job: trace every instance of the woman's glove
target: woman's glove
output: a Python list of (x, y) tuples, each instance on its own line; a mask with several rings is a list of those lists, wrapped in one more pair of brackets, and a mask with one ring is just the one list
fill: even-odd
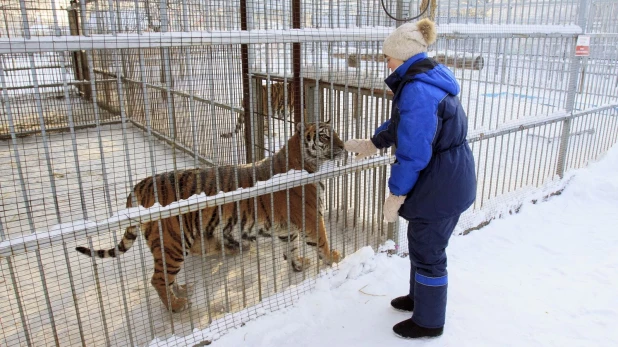
[(355, 160), (360, 160), (375, 154), (377, 153), (377, 149), (374, 145), (371, 140), (367, 139), (352, 139), (344, 142), (344, 147), (348, 152), (359, 153), (355, 156)]
[(383, 209), (384, 221), (392, 223), (397, 221), (399, 216), (398, 211), (400, 207), (404, 202), (406, 197), (405, 195), (399, 196), (394, 195), (390, 194), (386, 199), (384, 203)]

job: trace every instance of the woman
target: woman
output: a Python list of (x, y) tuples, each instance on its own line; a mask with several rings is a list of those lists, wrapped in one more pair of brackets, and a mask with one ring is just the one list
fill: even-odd
[(400, 26), (384, 40), (383, 51), (392, 74), (384, 81), (394, 93), (391, 118), (379, 127), (371, 139), (353, 139), (345, 143), (346, 150), (357, 153), (356, 159), (361, 159), (376, 153), (378, 149), (396, 146), (395, 154), (396, 160), (392, 166), (388, 185), (390, 192), (384, 203), (384, 219), (388, 222), (395, 222), (399, 215), (408, 221), (408, 237), (411, 266), (409, 294), (392, 300), (391, 305), (398, 310), (412, 312), (412, 317), (395, 325), (392, 330), (399, 336), (405, 338), (434, 337), (443, 334), (447, 296), (447, 259), (445, 249), (462, 212), (471, 206), (476, 196), (476, 183), (474, 158), (466, 140), (467, 132), (467, 117), (457, 96), (460, 90), (458, 83), (449, 69), (427, 57), (427, 47), (436, 40), (435, 24), (426, 18), (416, 23), (408, 23)]

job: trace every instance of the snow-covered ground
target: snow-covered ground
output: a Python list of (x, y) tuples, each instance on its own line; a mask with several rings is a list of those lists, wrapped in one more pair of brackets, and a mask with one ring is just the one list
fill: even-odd
[(618, 234), (618, 146), (614, 146), (603, 159), (587, 168), (578, 170), (562, 194), (542, 203), (524, 205), (518, 214), (494, 221), (483, 229), (464, 236), (454, 236), (448, 249), (450, 278), (446, 326), (443, 337), (415, 341), (403, 340), (392, 334), (391, 326), (409, 316), (389, 308), (390, 299), (408, 292), (409, 259), (364, 248), (346, 258), (337, 269), (318, 279), (314, 291), (301, 297), (294, 306), (272, 313), (259, 308), (250, 312), (261, 316), (222, 336), (196, 332), (192, 336), (172, 338), (166, 342), (184, 346), (215, 338), (213, 344), (220, 347), (231, 346), (382, 346), (614, 346), (618, 345), (618, 297), (615, 292), (618, 285)]

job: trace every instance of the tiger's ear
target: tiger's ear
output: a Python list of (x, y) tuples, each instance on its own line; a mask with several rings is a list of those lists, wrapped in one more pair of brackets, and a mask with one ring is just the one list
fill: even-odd
[(330, 125), (331, 120), (329, 119), (325, 121), (324, 122), (324, 123)]
[[(296, 131), (299, 133), (303, 132), (302, 131), (302, 127), (303, 127), (302, 121), (296, 124)], [(305, 129), (307, 128), (306, 124), (304, 125)]]

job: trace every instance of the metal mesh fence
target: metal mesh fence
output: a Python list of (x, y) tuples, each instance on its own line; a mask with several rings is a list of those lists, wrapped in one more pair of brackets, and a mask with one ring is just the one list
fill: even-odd
[[(382, 221), (382, 206), (391, 160), (389, 151), (362, 163), (337, 154), (338, 139), (367, 138), (390, 116), (392, 93), (383, 82), (388, 73), (381, 50), (383, 40), (396, 25), (382, 7), (395, 17), (415, 16), (429, 2), (427, 14), (437, 22), (439, 36), (428, 55), (451, 68), (461, 86), (460, 98), (469, 119), (469, 141), (475, 157), (478, 188), (476, 203), (462, 217), (456, 233), (465, 234), (506, 213), (514, 213), (525, 199), (540, 199), (560, 191), (572, 169), (583, 167), (616, 143), (618, 135), (618, 27), (614, 22), (618, 2), (601, 0), (481, 1), (244, 1), (120, 1), (2, 1), (0, 33), (0, 203), (0, 345), (190, 345), (214, 340), (230, 329), (269, 312), (292, 304), (335, 262), (365, 246), (376, 248), (389, 238), (395, 240), (402, 255), (407, 251), (404, 220), (392, 226)], [(590, 55), (575, 56), (576, 38), (584, 34), (590, 37)], [(107, 250), (89, 258), (75, 251), (75, 247)], [(320, 155), (308, 150), (318, 138), (325, 151)], [(114, 253), (114, 259), (98, 259)]]

